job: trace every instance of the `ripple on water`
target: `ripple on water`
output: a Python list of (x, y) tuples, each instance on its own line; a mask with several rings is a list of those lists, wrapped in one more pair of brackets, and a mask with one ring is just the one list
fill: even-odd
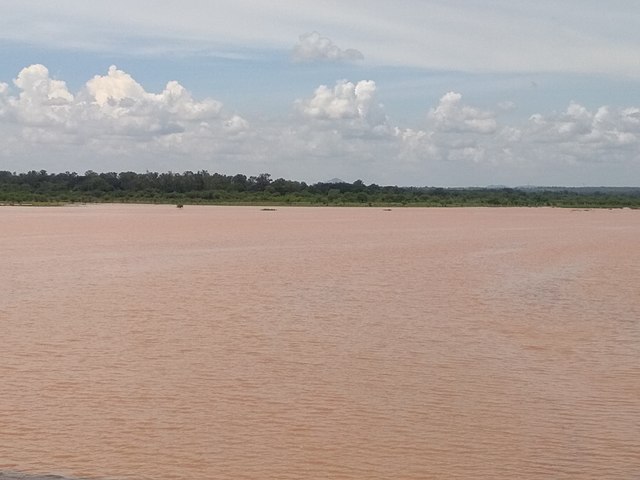
[[(0, 279), (0, 318), (2, 325), (0, 417), (0, 480), (124, 479), (131, 480), (304, 479), (308, 478), (373, 479), (630, 479), (640, 471), (640, 381), (640, 299), (638, 295), (640, 212), (574, 212), (558, 209), (353, 209), (278, 208), (278, 215), (266, 215), (257, 208), (192, 207), (186, 216), (164, 206), (93, 206), (29, 211), (27, 218), (16, 210), (0, 209), (2, 268)], [(14, 472), (62, 472), (69, 477)]]

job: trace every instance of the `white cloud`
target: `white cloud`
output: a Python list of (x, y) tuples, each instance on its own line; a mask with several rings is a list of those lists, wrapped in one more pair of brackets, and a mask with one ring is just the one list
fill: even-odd
[(234, 115), (228, 119), (224, 121), (224, 126), (227, 132), (234, 133), (239, 133), (246, 132), (249, 128), (249, 122), (243, 118), (238, 115)]
[(65, 82), (58, 80), (51, 79), (47, 68), (42, 65), (33, 65), (22, 70), (14, 81), (15, 85), (22, 90), (21, 96), (21, 100), (32, 101), (47, 105), (66, 105), (73, 101), (73, 96), (67, 89)]
[(455, 92), (448, 92), (441, 98), (437, 107), (431, 109), (428, 114), (428, 118), (433, 124), (436, 130), (444, 132), (468, 132), (488, 134), (495, 132), (497, 127), (495, 116), (492, 112), (484, 111), (462, 104), (462, 95)]
[(113, 133), (130, 136), (142, 136), (180, 133), (196, 127), (199, 122), (216, 120), (221, 126), (226, 119), (220, 117), (223, 104), (211, 98), (196, 102), (188, 91), (176, 81), (169, 81), (164, 89), (160, 94), (149, 93), (127, 73), (111, 65), (106, 76), (96, 76), (87, 82), (84, 93), (78, 96), (84, 101), (76, 103), (77, 113), (90, 126), (94, 126), (94, 135), (105, 129)]
[(7, 116), (9, 109), (9, 87), (7, 83), (0, 82), (0, 120)]
[[(431, 108), (425, 104), (423, 122), (401, 126), (385, 113), (375, 81), (338, 81), (332, 86), (321, 85), (306, 98), (297, 101), (291, 117), (247, 120), (239, 114), (227, 112), (218, 100), (196, 98), (178, 82), (170, 81), (159, 93), (149, 92), (128, 73), (111, 66), (105, 74), (92, 77), (78, 92), (71, 92), (64, 81), (52, 77), (46, 66), (34, 65), (22, 69), (12, 83), (0, 83), (0, 169), (26, 170), (44, 168), (51, 171), (70, 170), (193, 170), (204, 168), (213, 171), (255, 173), (267, 171), (277, 176), (316, 181), (334, 177), (398, 184), (523, 184), (640, 183), (640, 108), (604, 106), (592, 109), (573, 101), (561, 112), (537, 113), (522, 121), (512, 119), (498, 104), (489, 110), (468, 104), (460, 93), (448, 92)], [(607, 181), (601, 180), (604, 171)]]
[(85, 88), (74, 96), (68, 91), (64, 82), (50, 78), (48, 70), (43, 65), (33, 65), (22, 70), (14, 82), (21, 90), (18, 99), (13, 99), (11, 103), (18, 116), (28, 123), (41, 123), (47, 127), (52, 122), (65, 124), (68, 128), (74, 128), (78, 135), (90, 133), (99, 136), (101, 131), (117, 131), (123, 135), (138, 135), (142, 132), (154, 134), (187, 130), (203, 120), (225, 120), (221, 118), (222, 103), (211, 99), (196, 101), (186, 89), (177, 82), (171, 80), (159, 95), (148, 92), (127, 73), (111, 65), (106, 76), (96, 76), (87, 82)]
[[(576, 103), (571, 103), (566, 110), (560, 114), (545, 116), (538, 114), (532, 115), (529, 120), (529, 127), (526, 131), (530, 140), (539, 143), (557, 143), (572, 148), (582, 155), (589, 152), (581, 151), (585, 146), (594, 151), (596, 150), (633, 147), (637, 148), (640, 141), (640, 109), (636, 107), (614, 108), (603, 106), (599, 108), (594, 112)], [(587, 158), (594, 155), (588, 154)]]
[(74, 97), (67, 89), (65, 82), (50, 78), (48, 69), (42, 65), (33, 65), (22, 70), (13, 82), (21, 91), (18, 98), (9, 98), (9, 105), (14, 114), (25, 124), (34, 126), (39, 125), (45, 126), (64, 123), (69, 116)]
[(103, 107), (109, 103), (115, 104), (126, 99), (134, 100), (143, 98), (147, 95), (142, 86), (135, 81), (131, 76), (112, 65), (109, 69), (106, 76), (101, 76), (97, 75), (86, 83), (87, 92), (92, 96), (95, 103), (101, 107)]
[(86, 89), (91, 98), (93, 104), (97, 105), (105, 115), (113, 116), (128, 115), (133, 113), (140, 114), (148, 113), (157, 116), (162, 112), (175, 120), (188, 121), (203, 120), (217, 117), (221, 110), (222, 106), (220, 102), (210, 99), (195, 101), (187, 90), (176, 81), (169, 81), (164, 90), (159, 94), (149, 93), (127, 73), (111, 65), (106, 76), (96, 76), (86, 83)]
[(127, 73), (112, 66), (104, 76), (94, 76), (77, 94), (72, 94), (63, 81), (52, 78), (44, 65), (32, 65), (21, 70), (14, 82), (18, 94), (13, 94), (7, 84), (0, 84), (0, 119), (4, 119), (1, 134), (11, 130), (12, 148), (5, 154), (16, 156), (16, 145), (22, 145), (27, 159), (29, 150), (37, 150), (39, 145), (47, 145), (52, 156), (56, 149), (72, 145), (74, 150), (70, 156), (95, 156), (102, 159), (115, 154), (131, 157), (142, 153), (164, 155), (182, 154), (203, 149), (211, 154), (239, 141), (240, 137), (249, 130), (249, 123), (237, 114), (229, 114), (224, 111), (220, 102), (212, 99), (197, 100), (177, 81), (169, 81), (161, 93), (149, 93)]
[(351, 126), (366, 125), (373, 127), (380, 127), (385, 125), (387, 119), (382, 105), (377, 102), (376, 95), (376, 85), (374, 81), (364, 80), (354, 83), (343, 80), (337, 82), (333, 88), (323, 85), (318, 87), (311, 98), (306, 100), (297, 102), (298, 106), (304, 115), (310, 118), (324, 120), (346, 120)]
[(409, 162), (432, 166), (447, 165), (445, 170), (451, 173), (463, 165), (472, 179), (471, 172), (480, 178), (487, 178), (486, 183), (514, 183), (514, 180), (504, 181), (499, 178), (522, 178), (518, 183), (561, 184), (606, 184), (614, 171), (618, 172), (616, 183), (621, 184), (635, 184), (640, 180), (637, 174), (624, 177), (640, 168), (640, 109), (635, 107), (614, 108), (605, 106), (592, 110), (573, 102), (562, 113), (533, 114), (525, 124), (500, 125), (495, 114), (464, 104), (460, 94), (451, 92), (444, 95), (436, 106), (429, 110), (428, 119), (422, 129), (396, 129), (396, 136), (401, 143), (400, 157)]
[(294, 48), (292, 54), (294, 61), (302, 62), (319, 61), (330, 61), (334, 62), (363, 60), (364, 56), (360, 51), (353, 49), (349, 49), (343, 50), (333, 43), (329, 38), (321, 36), (318, 32), (315, 31), (301, 35), (298, 42)]
[(289, 50), (292, 39), (302, 32), (318, 30), (348, 42), (360, 51), (366, 51), (369, 63), (479, 72), (575, 72), (640, 76), (637, 47), (640, 42), (640, 3), (627, 1), (601, 2), (586, 2), (579, 0), (524, 2), (495, 1), (490, 9), (480, 2), (456, 2), (405, 0), (400, 8), (394, 3), (377, 0), (327, 1), (295, 0), (236, 0), (232, 2), (204, 2), (200, 0), (184, 0), (178, 5), (160, 4), (150, 8), (149, 3), (114, 0), (107, 3), (67, 0), (63, 2), (43, 2), (35, 0), (22, 0), (5, 9), (0, 19), (0, 39), (65, 48), (122, 52), (124, 48), (136, 52), (190, 51), (217, 50), (233, 53), (268, 49)]

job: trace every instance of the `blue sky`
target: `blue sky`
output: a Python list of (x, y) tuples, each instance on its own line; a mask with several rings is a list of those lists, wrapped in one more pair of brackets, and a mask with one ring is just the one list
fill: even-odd
[(241, 0), (219, 3), (204, 0), (112, 2), (65, 0), (47, 3), (25, 0), (5, 7), (0, 23), (0, 169), (15, 171), (45, 169), (49, 171), (198, 170), (280, 176), (314, 182), (332, 178), (401, 185), (640, 185), (640, 5), (630, 1), (521, 1), (431, 0), (326, 2)]

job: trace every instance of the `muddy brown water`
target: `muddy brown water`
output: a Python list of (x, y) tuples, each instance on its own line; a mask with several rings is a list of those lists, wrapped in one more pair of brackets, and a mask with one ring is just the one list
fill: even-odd
[(640, 479), (640, 211), (540, 209), (296, 208), (223, 207), (102, 205), (48, 208), (2, 207), (0, 216), (0, 479), (53, 475), (97, 479), (542, 479)]

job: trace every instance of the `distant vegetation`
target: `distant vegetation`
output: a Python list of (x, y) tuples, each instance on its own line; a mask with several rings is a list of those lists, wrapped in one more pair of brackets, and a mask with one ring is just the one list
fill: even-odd
[(204, 171), (177, 173), (136, 172), (106, 173), (86, 172), (82, 175), (75, 173), (51, 173), (42, 170), (23, 173), (0, 171), (0, 204), (50, 204), (84, 202), (169, 203), (178, 204), (324, 205), (403, 206), (547, 206), (582, 208), (618, 208), (625, 207), (640, 208), (640, 188), (591, 187), (577, 188), (552, 187), (520, 188), (452, 188), (381, 186), (374, 184), (367, 185), (359, 180), (352, 183), (334, 181), (311, 184), (279, 178), (274, 180), (268, 173), (248, 177), (242, 174), (232, 176)]

